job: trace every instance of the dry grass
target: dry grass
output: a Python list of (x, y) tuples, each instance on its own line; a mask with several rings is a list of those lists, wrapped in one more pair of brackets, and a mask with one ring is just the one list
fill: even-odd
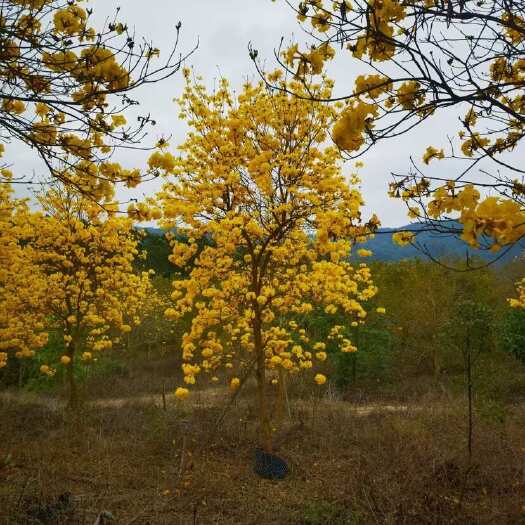
[[(525, 428), (525, 409), (521, 406), (510, 408), (504, 425), (477, 422), (474, 460), (469, 465), (465, 453), (465, 413), (459, 401), (445, 404), (443, 400), (389, 407), (376, 401), (372, 410), (335, 399), (293, 401), (292, 417), (278, 434), (279, 454), (288, 460), (292, 472), (285, 481), (276, 482), (259, 479), (252, 471), (252, 457), (257, 434), (250, 389), (229, 412), (217, 433), (212, 432), (221, 407), (220, 391), (202, 392), (193, 403), (181, 404), (170, 397), (164, 412), (159, 394), (146, 396), (142, 387), (137, 398), (126, 402), (123, 395), (130, 391), (127, 383), (125, 392), (113, 392), (118, 402), (101, 401), (87, 405), (81, 414), (70, 415), (58, 403), (19, 396), (0, 398), (0, 460), (11, 453), (12, 462), (0, 469), (0, 524), (46, 523), (92, 524), (100, 510), (110, 510), (118, 524), (285, 524), (296, 525), (381, 523), (396, 524), (502, 524), (525, 523)], [(66, 492), (73, 494), (70, 508), (57, 510), (56, 500)]]

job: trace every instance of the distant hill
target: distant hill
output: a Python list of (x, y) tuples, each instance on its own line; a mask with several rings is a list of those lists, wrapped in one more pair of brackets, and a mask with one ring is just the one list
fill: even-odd
[[(525, 241), (516, 244), (503, 255), (501, 251), (495, 254), (486, 251), (469, 248), (464, 242), (452, 235), (440, 233), (422, 231), (417, 234), (417, 243), (428, 250), (433, 258), (441, 258), (465, 259), (467, 252), (470, 258), (480, 258), (486, 261), (490, 261), (497, 258), (496, 264), (500, 265), (511, 261), (525, 253)], [(385, 261), (397, 261), (416, 258), (426, 259), (426, 255), (420, 250), (412, 245), (401, 247), (392, 242), (392, 233), (404, 229), (413, 231), (424, 228), (419, 224), (411, 224), (398, 228), (380, 228), (374, 238), (358, 246), (370, 250), (374, 253), (368, 260)], [(147, 227), (145, 229), (151, 237), (162, 236), (166, 231), (159, 228)]]
[[(522, 255), (525, 251), (525, 240), (511, 247), (503, 256), (502, 251), (495, 253), (470, 248), (464, 242), (453, 235), (433, 232), (419, 231), (417, 235), (417, 243), (424, 248), (435, 258), (444, 258), (465, 259), (467, 252), (470, 258), (476, 258), (488, 261), (498, 259), (496, 264), (503, 264), (509, 262)], [(424, 228), (419, 224), (410, 224), (399, 228), (381, 228), (374, 238), (358, 246), (372, 251), (373, 255), (368, 260), (391, 261), (397, 261), (405, 259), (420, 258), (425, 259), (426, 255), (419, 249), (410, 245), (402, 247), (392, 242), (392, 233), (404, 229), (412, 231)]]

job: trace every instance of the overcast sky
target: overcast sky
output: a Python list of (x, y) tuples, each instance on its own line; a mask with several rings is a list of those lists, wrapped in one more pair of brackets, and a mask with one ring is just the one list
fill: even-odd
[[(179, 50), (183, 53), (200, 44), (187, 63), (210, 84), (220, 75), (228, 78), (234, 86), (239, 86), (248, 78), (254, 80), (258, 78), (248, 54), (247, 46), (250, 40), (269, 70), (274, 62), (274, 51), (283, 37), (304, 42), (307, 38), (298, 25), (293, 12), (280, 0), (274, 3), (269, 0), (147, 0), (91, 0), (97, 19), (96, 26), (108, 16), (112, 18), (117, 7), (121, 7), (119, 19), (135, 29), (137, 35), (145, 37), (166, 53), (174, 41), (176, 23), (182, 21), (182, 30)], [(363, 158), (366, 167), (361, 171), (363, 182), (362, 192), (366, 202), (365, 217), (376, 211), (384, 226), (398, 226), (408, 223), (404, 206), (397, 201), (388, 198), (387, 189), (391, 171), (407, 172), (411, 153), (418, 160), (428, 144), (441, 145), (430, 140), (436, 130), (442, 138), (444, 132), (454, 133), (458, 126), (449, 118), (433, 118), (429, 124), (408, 135), (389, 142), (382, 142)], [(149, 136), (152, 144), (162, 135), (172, 135), (170, 143), (173, 149), (184, 139), (186, 127), (178, 118), (178, 109), (172, 98), (180, 95), (183, 84), (180, 73), (167, 81), (149, 86), (137, 94), (143, 114), (150, 113), (158, 123)], [(329, 75), (336, 80), (336, 93), (348, 93), (354, 77), (363, 72), (349, 56), (341, 52), (341, 57), (330, 65)], [(10, 158), (17, 173), (27, 173), (39, 169), (32, 155), (20, 148), (9, 148)], [(119, 158), (127, 167), (144, 166), (148, 154), (143, 152)], [(155, 193), (161, 182), (152, 182), (141, 186), (131, 196), (138, 198)]]

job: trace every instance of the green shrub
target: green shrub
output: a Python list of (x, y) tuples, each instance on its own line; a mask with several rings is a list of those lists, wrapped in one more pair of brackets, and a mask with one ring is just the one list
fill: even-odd
[(501, 322), (498, 328), (498, 342), (500, 348), (512, 354), (523, 363), (525, 363), (525, 310), (512, 308), (506, 308), (503, 314)]

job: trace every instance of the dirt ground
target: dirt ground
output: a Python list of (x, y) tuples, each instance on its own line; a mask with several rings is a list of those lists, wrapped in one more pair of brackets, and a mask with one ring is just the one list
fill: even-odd
[(78, 414), (70, 414), (56, 398), (24, 394), (3, 394), (0, 398), (0, 524), (93, 524), (102, 510), (112, 514), (115, 524), (285, 524), (296, 525), (381, 523), (390, 524), (512, 524), (525, 523), (525, 410), (523, 406), (508, 407), (505, 421), (497, 423), (476, 419), (474, 453), (470, 462), (466, 453), (465, 411), (462, 400), (435, 399), (403, 404), (375, 402), (357, 404), (324, 396), (292, 400), (283, 424), (275, 431), (276, 453), (287, 461), (291, 471), (284, 481), (270, 481), (259, 478), (253, 471), (257, 429), (251, 390), (239, 397), (218, 428), (216, 424), (226, 402), (222, 389), (205, 390), (193, 396), (191, 401), (180, 402), (168, 393), (165, 409), (160, 391), (130, 395), (129, 389), (117, 396), (94, 398)]

